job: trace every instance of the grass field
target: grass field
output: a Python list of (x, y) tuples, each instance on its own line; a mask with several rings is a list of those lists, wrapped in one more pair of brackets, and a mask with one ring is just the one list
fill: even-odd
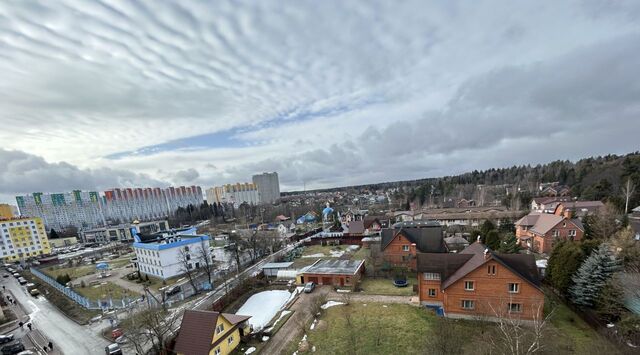
[(106, 285), (98, 285), (94, 286), (78, 287), (74, 289), (78, 293), (92, 300), (97, 300), (107, 298), (109, 294), (114, 299), (120, 299), (126, 295), (130, 297), (139, 297), (140, 295), (134, 292), (125, 289), (114, 283), (110, 282), (106, 282)]
[(366, 260), (369, 258), (370, 254), (370, 249), (363, 248), (361, 247), (357, 252), (352, 255), (351, 259), (360, 260)]
[(592, 328), (585, 322), (574, 312), (565, 305), (561, 303), (557, 297), (547, 290), (545, 302), (545, 314), (548, 314), (553, 308), (553, 313), (551, 316), (551, 323), (556, 331), (555, 334), (562, 339), (562, 343), (566, 346), (567, 351), (572, 351), (578, 354), (592, 354), (601, 351), (610, 354), (614, 354), (618, 353), (615, 347), (606, 339)]
[[(387, 305), (372, 303), (366, 305), (353, 303), (347, 306), (336, 306), (325, 310), (320, 318), (328, 326), (307, 331), (309, 344), (316, 347), (316, 354), (421, 354), (424, 350), (424, 340), (435, 321), (435, 316), (424, 309), (408, 305), (393, 304)], [(289, 350), (295, 350), (297, 342)], [(349, 314), (351, 319), (347, 320)]]
[[(50, 276), (54, 278), (60, 275), (68, 274), (72, 280), (88, 275), (97, 273), (96, 264), (91, 264), (89, 265), (83, 265), (72, 267), (62, 267), (59, 265), (47, 267), (42, 269), (41, 271)], [(123, 267), (130, 263), (131, 253), (120, 257), (116, 259), (106, 261), (110, 266), (111, 270), (112, 269)]]
[(365, 278), (361, 281), (361, 285), (362, 292), (366, 294), (388, 295), (411, 296), (416, 294), (413, 291), (413, 286), (416, 282), (415, 278), (409, 277), (408, 276), (407, 280), (410, 284), (406, 287), (394, 287), (392, 279), (382, 278)]

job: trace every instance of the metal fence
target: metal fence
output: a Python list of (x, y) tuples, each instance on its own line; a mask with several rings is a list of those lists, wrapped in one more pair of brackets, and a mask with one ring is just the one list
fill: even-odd
[(116, 309), (125, 308), (136, 302), (136, 298), (127, 297), (116, 299), (109, 297), (95, 301), (87, 298), (79, 294), (72, 289), (61, 284), (51, 277), (32, 267), (30, 270), (31, 273), (75, 302), (85, 308), (90, 309)]

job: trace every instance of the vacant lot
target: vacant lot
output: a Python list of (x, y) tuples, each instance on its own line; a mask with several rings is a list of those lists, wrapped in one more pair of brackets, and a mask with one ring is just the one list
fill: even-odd
[(409, 296), (416, 295), (413, 291), (413, 286), (417, 281), (413, 278), (407, 278), (408, 283), (409, 283), (407, 287), (397, 287), (393, 285), (393, 279), (385, 278), (364, 278), (361, 283), (361, 288), (363, 293), (367, 294), (388, 295)]
[[(402, 304), (363, 303), (352, 301), (350, 305), (339, 305), (324, 310), (311, 331), (307, 326), (308, 350), (315, 346), (315, 354), (425, 354), (438, 353), (437, 347), (444, 347), (450, 349), (444, 353), (451, 353), (453, 347), (460, 346), (452, 353), (461, 354), (479, 354), (502, 353), (502, 338), (495, 323), (438, 318), (424, 308)], [(547, 328), (543, 342), (546, 348), (539, 354), (615, 354), (619, 353), (609, 342), (576, 318), (565, 305), (556, 310), (551, 326)], [(297, 350), (301, 339), (297, 338), (285, 353), (290, 354)]]
[(140, 294), (125, 289), (111, 282), (105, 282), (104, 286), (103, 284), (92, 286), (88, 285), (85, 287), (76, 287), (74, 290), (80, 294), (92, 300), (106, 299), (110, 297), (114, 299), (121, 299), (125, 296), (129, 297), (136, 298), (140, 297)]
[[(68, 274), (72, 280), (91, 274), (97, 274), (96, 264), (103, 261), (99, 261), (94, 264), (85, 264), (77, 266), (69, 267), (65, 265), (57, 265), (44, 268), (40, 270), (55, 279), (58, 276)], [(124, 267), (129, 264), (132, 254), (128, 254), (112, 260), (105, 260), (109, 265), (111, 269), (114, 269)]]

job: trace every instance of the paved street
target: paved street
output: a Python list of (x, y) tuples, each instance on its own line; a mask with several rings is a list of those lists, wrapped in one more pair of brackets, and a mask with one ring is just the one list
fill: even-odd
[(104, 352), (104, 347), (109, 343), (101, 337), (89, 327), (79, 325), (60, 312), (56, 307), (51, 304), (42, 296), (35, 298), (27, 294), (26, 289), (18, 284), (15, 278), (11, 277), (9, 278), (3, 278), (0, 284), (3, 285), (13, 293), (16, 300), (22, 304), (31, 321), (35, 328), (39, 329), (43, 334), (53, 342), (55, 348), (60, 349), (62, 353), (69, 355), (80, 354), (100, 354)]

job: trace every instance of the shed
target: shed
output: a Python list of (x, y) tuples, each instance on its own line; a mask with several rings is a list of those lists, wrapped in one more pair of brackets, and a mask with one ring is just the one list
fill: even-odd
[(278, 271), (282, 270), (286, 270), (290, 268), (293, 264), (293, 262), (276, 262), (272, 263), (268, 263), (263, 266), (262, 269), (266, 277), (275, 277), (278, 275)]
[(352, 286), (360, 278), (362, 273), (364, 273), (364, 260), (348, 260), (333, 259), (329, 260), (319, 260), (305, 270), (304, 271), (300, 283), (313, 282), (319, 285), (348, 286)]

